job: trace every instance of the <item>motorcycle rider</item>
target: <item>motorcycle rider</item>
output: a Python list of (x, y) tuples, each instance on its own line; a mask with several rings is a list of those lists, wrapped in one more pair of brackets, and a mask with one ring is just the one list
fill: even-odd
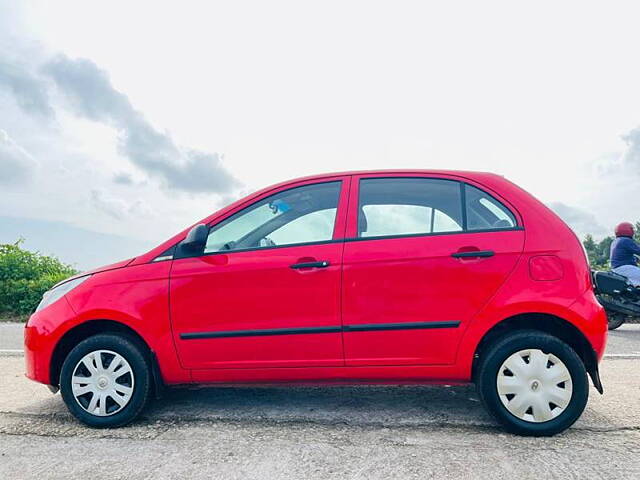
[(640, 245), (634, 241), (634, 226), (628, 222), (623, 222), (618, 225), (615, 230), (616, 239), (612, 242), (610, 256), (612, 270), (617, 273), (626, 277), (630, 283), (637, 287), (640, 287), (640, 269), (637, 265), (636, 255), (640, 256)]

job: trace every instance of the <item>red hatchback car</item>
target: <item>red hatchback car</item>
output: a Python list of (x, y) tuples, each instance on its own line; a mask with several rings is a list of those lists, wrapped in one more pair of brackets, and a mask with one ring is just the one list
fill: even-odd
[(117, 427), (136, 419), (151, 396), (164, 386), (183, 384), (298, 383), (476, 383), (483, 404), (509, 431), (529, 435), (553, 435), (571, 426), (585, 409), (589, 388), (587, 372), (599, 392), (603, 392), (597, 367), (605, 348), (607, 328), (606, 315), (594, 296), (589, 267), (579, 240), (553, 212), (520, 188), (495, 174), (447, 171), (372, 171), (320, 175), (281, 183), (239, 200), (139, 257), (88, 272), (62, 282), (47, 292), (25, 328), (26, 376), (60, 390), (70, 412), (92, 427)]

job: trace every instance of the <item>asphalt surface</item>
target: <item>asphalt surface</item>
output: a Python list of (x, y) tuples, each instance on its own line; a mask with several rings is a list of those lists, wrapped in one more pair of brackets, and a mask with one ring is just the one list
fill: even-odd
[[(521, 438), (504, 433), (482, 409), (473, 387), (387, 387), (211, 388), (171, 390), (164, 399), (154, 402), (135, 425), (115, 430), (96, 430), (83, 427), (69, 415), (59, 395), (51, 395), (45, 387), (24, 379), (23, 357), (18, 353), (0, 353), (0, 478), (173, 478), (180, 477), (238, 479), (302, 478), (307, 479), (447, 478), (466, 479), (589, 478), (638, 479), (640, 470), (640, 327), (631, 325), (612, 333), (606, 358), (601, 365), (605, 396), (591, 389), (589, 404), (581, 419), (569, 431), (552, 438)], [(20, 350), (20, 326), (0, 325), (0, 350)]]
[(7, 350), (11, 351), (14, 350), (23, 350), (23, 337), (24, 325), (19, 323), (0, 322), (0, 350), (7, 354)]

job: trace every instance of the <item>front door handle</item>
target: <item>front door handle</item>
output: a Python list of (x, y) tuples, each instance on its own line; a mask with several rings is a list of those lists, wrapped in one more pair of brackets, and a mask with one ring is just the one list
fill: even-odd
[(315, 262), (306, 262), (298, 263), (290, 265), (290, 268), (294, 269), (317, 268), (325, 268), (329, 266), (331, 262), (327, 261), (317, 261)]
[(486, 258), (491, 257), (495, 255), (495, 251), (487, 250), (485, 251), (472, 251), (456, 252), (451, 254), (452, 257), (457, 258), (477, 258), (475, 257)]

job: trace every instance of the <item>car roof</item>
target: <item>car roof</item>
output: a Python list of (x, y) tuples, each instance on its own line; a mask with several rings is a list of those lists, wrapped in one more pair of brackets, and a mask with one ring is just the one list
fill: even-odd
[(462, 170), (442, 169), (380, 169), (376, 170), (359, 170), (345, 171), (329, 172), (289, 179), (285, 183), (293, 183), (299, 181), (318, 179), (329, 177), (342, 176), (365, 175), (390, 174), (428, 174), (475, 177), (478, 176), (501, 176), (490, 172)]

